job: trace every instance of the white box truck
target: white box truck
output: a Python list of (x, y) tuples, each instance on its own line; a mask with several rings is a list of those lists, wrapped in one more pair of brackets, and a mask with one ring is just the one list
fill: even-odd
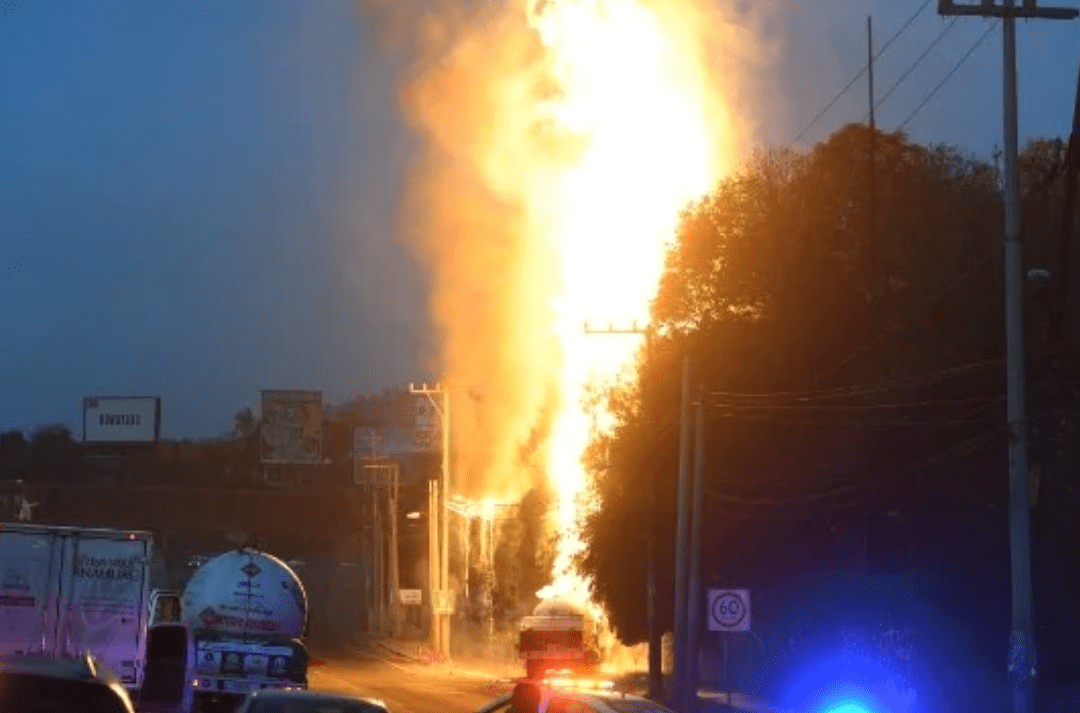
[(0, 524), (0, 654), (33, 653), (61, 657), (91, 653), (112, 670), (129, 690), (136, 691), (142, 683), (149, 612), (152, 536), (147, 532), (20, 524)]

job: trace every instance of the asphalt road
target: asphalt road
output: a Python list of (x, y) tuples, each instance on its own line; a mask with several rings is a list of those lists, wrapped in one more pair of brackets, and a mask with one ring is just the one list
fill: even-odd
[(387, 705), (391, 713), (472, 713), (494, 698), (511, 689), (512, 685), (507, 679), (500, 680), (471, 671), (453, 670), (387, 660), (373, 656), (359, 654), (350, 658), (337, 657), (309, 669), (309, 687), (313, 690), (324, 690), (379, 699)]

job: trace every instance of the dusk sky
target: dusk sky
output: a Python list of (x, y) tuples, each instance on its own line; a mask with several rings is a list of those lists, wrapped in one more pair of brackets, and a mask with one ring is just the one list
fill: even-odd
[[(330, 403), (428, 377), (436, 342), (429, 319), (425, 271), (395, 239), (393, 228), (407, 148), (394, 103), (392, 70), (375, 49), (360, 13), (346, 0), (100, 1), (0, 0), (0, 302), (5, 320), (0, 335), (0, 431), (80, 422), (83, 395), (161, 395), (164, 437), (208, 437), (228, 432), (237, 409), (256, 406), (263, 388), (318, 388)], [(814, 2), (793, 2), (766, 31), (777, 48), (757, 109), (760, 142), (788, 143), (865, 62), (865, 16), (874, 14), (876, 42), (885, 42), (924, 0)], [(1001, 136), (1000, 31), (995, 31), (905, 129), (919, 142), (949, 142), (986, 158)], [(1069, 128), (1077, 71), (1080, 25), (1045, 21), (1020, 24), (1021, 136), (1064, 136)], [(982, 20), (963, 17), (879, 111), (879, 126), (889, 131), (905, 118), (989, 26)], [(946, 24), (931, 5), (879, 61), (877, 85), (881, 97)], [(860, 81), (805, 139), (813, 142), (865, 113), (866, 88)]]

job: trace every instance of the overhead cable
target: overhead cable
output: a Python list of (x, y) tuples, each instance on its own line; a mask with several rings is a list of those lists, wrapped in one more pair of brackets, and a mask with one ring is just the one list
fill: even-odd
[(898, 127), (899, 130), (906, 126), (951, 78), (983, 42), (997, 26), (999, 21), (995, 21), (987, 29), (975, 42), (953, 67), (904, 120)]
[(844, 87), (797, 135), (792, 144), (798, 144), (808, 131), (815, 126), (820, 119), (835, 105), (868, 70), (872, 61), (877, 60), (902, 33), (906, 30), (931, 2), (931, 0), (925, 0), (914, 13), (884, 44), (873, 56), (872, 58)]
[[(874, 109), (879, 109), (895, 91), (919, 65), (941, 40), (948, 34), (958, 21), (959, 17), (953, 17), (936, 37), (910, 66), (882, 96), (874, 105)], [(865, 120), (869, 120), (869, 114), (867, 114)]]
[(750, 399), (781, 399), (791, 401), (806, 401), (853, 397), (943, 381), (949, 378), (968, 374), (972, 372), (1004, 364), (1003, 357), (953, 366), (937, 371), (874, 382), (870, 382), (832, 389), (752, 393), (744, 393), (724, 391), (711, 391), (707, 394), (712, 397)]

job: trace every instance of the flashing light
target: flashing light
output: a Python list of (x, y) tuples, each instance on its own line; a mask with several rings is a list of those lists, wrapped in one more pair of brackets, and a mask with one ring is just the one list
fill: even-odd
[(804, 671), (789, 687), (789, 699), (784, 709), (809, 713), (901, 713), (912, 709), (906, 706), (897, 706), (888, 694), (890, 687), (895, 689), (897, 672), (883, 662), (852, 655), (839, 655), (824, 658), (815, 665)]
[(418, 520), (421, 516), (420, 512), (415, 511), (407, 513), (406, 518), (412, 520)]
[(872, 713), (868, 709), (859, 703), (854, 701), (843, 701), (831, 707), (827, 713)]

